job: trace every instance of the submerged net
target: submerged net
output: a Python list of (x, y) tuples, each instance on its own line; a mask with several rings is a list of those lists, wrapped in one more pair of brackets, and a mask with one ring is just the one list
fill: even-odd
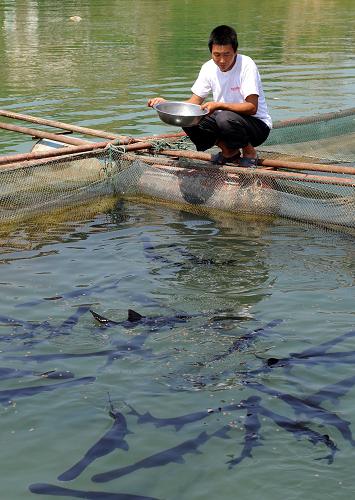
[[(355, 230), (355, 175), (329, 174), (314, 172), (296, 172), (261, 169), (245, 169), (238, 167), (215, 167), (209, 162), (182, 158), (178, 159), (145, 152), (133, 153), (127, 152), (121, 147), (110, 146), (106, 149), (4, 167), (0, 171), (0, 217), (2, 221), (32, 216), (47, 211), (51, 208), (65, 207), (96, 197), (112, 194), (141, 200), (147, 200), (187, 207), (200, 211), (222, 210), (240, 215), (257, 216), (279, 216), (329, 227)], [(282, 126), (276, 126), (269, 139), (260, 150), (262, 157), (281, 158), (287, 156), (294, 158), (312, 158), (334, 160), (329, 149), (326, 155), (325, 145), (329, 145), (328, 136), (334, 142), (337, 136), (341, 145), (336, 152), (337, 160), (354, 164), (354, 155), (351, 151), (354, 133), (354, 112), (334, 118), (316, 122), (299, 122)], [(194, 148), (186, 139), (179, 144), (180, 148)], [(323, 130), (322, 139), (314, 137), (319, 134)], [(156, 148), (167, 146), (157, 143)]]

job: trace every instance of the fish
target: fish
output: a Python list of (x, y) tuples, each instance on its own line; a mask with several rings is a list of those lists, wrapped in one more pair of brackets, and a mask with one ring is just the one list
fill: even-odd
[(111, 409), (109, 414), (114, 420), (112, 427), (92, 446), (88, 450), (80, 460), (70, 468), (57, 477), (59, 481), (69, 481), (76, 478), (93, 462), (98, 458), (102, 457), (112, 452), (118, 448), (126, 451), (130, 448), (124, 437), (128, 434), (132, 434), (132, 432), (128, 430), (126, 420), (123, 414), (113, 407), (110, 399)]
[(33, 372), (28, 370), (22, 370), (15, 368), (0, 367), (0, 378), (1, 380), (5, 380), (13, 378), (20, 378), (24, 376), (31, 375), (33, 374)]
[(262, 445), (260, 441), (261, 440), (260, 433), (261, 424), (258, 416), (259, 412), (259, 402), (261, 398), (255, 397), (243, 402), (243, 406), (247, 407), (247, 412), (245, 417), (244, 426), (245, 431), (244, 442), (242, 450), (239, 456), (228, 461), (229, 467), (227, 468), (231, 469), (235, 466), (240, 463), (247, 458), (252, 458), (252, 451), (254, 448)]
[(338, 450), (338, 448), (333, 440), (326, 434), (322, 434), (310, 428), (303, 423), (280, 415), (259, 405), (259, 414), (270, 419), (281, 428), (288, 432), (293, 434), (297, 438), (305, 437), (314, 445), (319, 444), (323, 444), (329, 448), (330, 453), (324, 457), (318, 458), (315, 460), (327, 460), (329, 464), (333, 463), (335, 454)]
[(81, 316), (87, 312), (91, 307), (87, 305), (77, 307), (76, 311), (58, 326), (53, 328), (50, 333), (49, 338), (60, 335), (69, 335), (77, 324)]
[(324, 401), (329, 400), (333, 403), (336, 403), (339, 398), (344, 396), (355, 384), (355, 375), (351, 376), (343, 379), (333, 384), (328, 385), (322, 389), (306, 397), (304, 401), (310, 404), (315, 405), (320, 405)]
[(212, 408), (174, 417), (166, 418), (161, 418), (155, 417), (148, 411), (143, 414), (138, 413), (132, 406), (127, 403), (125, 403), (130, 409), (129, 414), (136, 416), (139, 424), (151, 423), (158, 428), (169, 426), (174, 427), (176, 431), (181, 430), (185, 425), (205, 419), (214, 414), (220, 414), (227, 411), (243, 410), (244, 406), (240, 404), (231, 404), (216, 408)]
[(193, 316), (185, 314), (178, 314), (171, 316), (162, 316), (148, 317), (141, 314), (131, 309), (128, 309), (128, 315), (126, 320), (118, 322), (107, 318), (100, 315), (91, 309), (90, 311), (96, 321), (101, 325), (107, 327), (119, 325), (123, 326), (125, 328), (133, 328), (138, 324), (142, 324), (147, 327), (149, 327), (154, 330), (166, 326), (170, 326), (172, 329), (175, 323), (185, 323)]
[(51, 370), (44, 372), (37, 375), (39, 377), (53, 379), (63, 379), (74, 378), (75, 376), (72, 372), (67, 370), (63, 371), (55, 370)]
[[(0, 316), (0, 322), (9, 326), (11, 326), (14, 331), (9, 335), (3, 336), (0, 337), (0, 341), (7, 342), (19, 339), (25, 341), (26, 346), (38, 344), (51, 338), (63, 335), (69, 335), (77, 324), (81, 316), (89, 310), (91, 306), (79, 306), (73, 314), (71, 315), (59, 325), (53, 325), (47, 321), (39, 322), (31, 322), (8, 317)], [(38, 333), (42, 332), (46, 333), (45, 337), (40, 337)], [(22, 333), (19, 333), (19, 329), (21, 329)]]
[(309, 401), (279, 391), (269, 388), (262, 384), (254, 381), (245, 381), (244, 383), (250, 387), (267, 394), (276, 397), (292, 407), (296, 414), (302, 414), (307, 415), (309, 421), (313, 421), (314, 419), (318, 419), (326, 425), (335, 427), (340, 432), (344, 439), (351, 443), (353, 447), (355, 444), (350, 427), (351, 422), (345, 420), (338, 416), (337, 414)]
[(75, 490), (45, 483), (34, 483), (29, 486), (29, 492), (41, 495), (61, 496), (65, 496), (73, 498), (79, 498), (91, 500), (158, 500), (157, 498), (140, 495), (125, 493), (117, 493), (94, 491)]
[(125, 467), (114, 469), (103, 473), (97, 474), (92, 477), (93, 481), (98, 483), (107, 482), (131, 473), (141, 469), (151, 468), (163, 466), (172, 463), (184, 464), (184, 455), (189, 454), (197, 454), (201, 453), (198, 449), (213, 437), (217, 436), (224, 439), (229, 439), (228, 433), (230, 430), (230, 426), (224, 426), (217, 431), (211, 434), (204, 431), (194, 438), (189, 439), (174, 447), (167, 449), (145, 458)]
[(9, 403), (9, 401), (12, 401), (22, 397), (33, 396), (43, 392), (48, 392), (56, 390), (64, 387), (90, 383), (94, 382), (96, 379), (96, 377), (84, 377), (75, 379), (64, 382), (48, 385), (34, 386), (12, 389), (0, 390), (0, 402), (4, 405)]
[(210, 361), (218, 361), (225, 358), (231, 354), (236, 351), (240, 351), (246, 348), (260, 336), (264, 335), (267, 331), (281, 324), (282, 320), (280, 319), (275, 319), (268, 323), (264, 326), (250, 331), (244, 335), (235, 340), (232, 344), (228, 349), (228, 350), (223, 353), (215, 355)]
[(67, 371), (51, 370), (41, 373), (35, 373), (30, 370), (22, 370), (15, 368), (0, 367), (0, 380), (4, 380), (14, 378), (21, 378), (26, 376), (30, 376), (46, 378), (57, 379), (62, 379), (73, 378), (74, 376), (73, 372)]
[(32, 354), (24, 356), (6, 356), (6, 360), (15, 360), (23, 362), (30, 362), (34, 361), (38, 363), (46, 362), (55, 360), (68, 359), (75, 359), (95, 357), (99, 356), (101, 357), (108, 356), (115, 351), (111, 349), (106, 349), (106, 350), (90, 352), (88, 353), (61, 353), (61, 352), (41, 354)]
[(249, 376), (266, 373), (276, 368), (291, 368), (298, 365), (313, 365), (340, 363), (341, 364), (355, 364), (355, 351), (349, 351), (345, 352), (341, 351), (333, 352), (328, 352), (330, 348), (334, 347), (341, 342), (355, 336), (355, 331), (351, 331), (318, 345), (313, 346), (298, 353), (290, 353), (289, 357), (280, 358), (272, 357), (265, 359), (259, 357), (263, 362), (263, 366), (260, 368), (246, 372), (237, 372), (241, 375), (246, 374)]
[(312, 357), (322, 355), (327, 352), (330, 348), (335, 346), (341, 342), (350, 338), (355, 337), (355, 330), (352, 330), (335, 338), (320, 344), (307, 349), (299, 353), (290, 353), (290, 356), (296, 358)]
[[(79, 290), (75, 290), (65, 293), (58, 295), (58, 300), (75, 298), (86, 297), (93, 294), (97, 294), (111, 290), (117, 288), (122, 279), (115, 279), (110, 282), (109, 283), (107, 279), (103, 284), (97, 284), (90, 287), (80, 288)], [(46, 297), (38, 299), (34, 299), (30, 301), (14, 305), (18, 308), (27, 307), (32, 307), (41, 303), (48, 300), (54, 300), (56, 297)]]

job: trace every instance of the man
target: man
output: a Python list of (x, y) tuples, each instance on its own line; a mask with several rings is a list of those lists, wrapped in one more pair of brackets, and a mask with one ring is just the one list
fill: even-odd
[[(199, 105), (204, 109), (208, 110), (209, 114), (204, 117), (197, 126), (183, 128), (199, 151), (203, 151), (217, 145), (221, 151), (212, 157), (212, 161), (217, 164), (224, 164), (228, 162), (235, 162), (243, 166), (255, 167), (257, 163), (257, 154), (255, 148), (266, 140), (272, 127), (272, 121), (267, 109), (258, 68), (251, 58), (237, 52), (238, 44), (237, 34), (233, 28), (225, 25), (221, 25), (215, 28), (211, 33), (208, 44), (212, 59), (203, 64), (197, 79), (191, 89), (192, 95), (187, 102)], [(159, 97), (148, 100), (148, 105), (153, 106), (166, 100)], [(212, 92), (213, 101), (204, 103), (205, 99)]]

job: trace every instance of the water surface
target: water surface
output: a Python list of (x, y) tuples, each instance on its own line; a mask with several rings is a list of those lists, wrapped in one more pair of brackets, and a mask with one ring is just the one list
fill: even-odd
[[(355, 492), (353, 473), (354, 389), (352, 379), (333, 385), (352, 376), (354, 356), (354, 242), (352, 236), (279, 219), (244, 219), (225, 214), (195, 212), (131, 200), (103, 198), (95, 202), (1, 227), (0, 381), (2, 444), (0, 457), (2, 497), (17, 500), (36, 497), (40, 489), (29, 485), (44, 483), (71, 490), (60, 494), (75, 498), (106, 498), (78, 492), (114, 492), (164, 499), (241, 498), (264, 499), (349, 499)], [(350, 51), (353, 44), (354, 20), (351, 1), (226, 1), (183, 1), (60, 2), (14, 1), (1, 5), (0, 107), (126, 134), (142, 135), (172, 131), (145, 104), (153, 94), (183, 100), (188, 92), (200, 66), (208, 57), (206, 36), (215, 25), (226, 22), (235, 25), (240, 35), (240, 51), (254, 57), (261, 69), (266, 95), (274, 120), (342, 109), (353, 106), (354, 66)], [(124, 416), (129, 433), (121, 438), (127, 443), (110, 451), (101, 446), (81, 474), (67, 482), (58, 479), (85, 455), (113, 426), (108, 392), (114, 407)], [(6, 132), (0, 134), (2, 153), (28, 151), (32, 140)], [(101, 474), (138, 463), (130, 472), (104, 484), (91, 480)], [(126, 322), (128, 308), (152, 319), (131, 325)], [(117, 323), (105, 327), (96, 323), (89, 309)], [(55, 489), (43, 486), (44, 498), (54, 498)], [(272, 358), (285, 360), (269, 369), (265, 360)], [(61, 373), (57, 379), (40, 377), (44, 372)], [(170, 419), (205, 411), (201, 418), (193, 417)], [(78, 24), (69, 20), (74, 14), (83, 18)], [(300, 410), (295, 397), (307, 402)]]

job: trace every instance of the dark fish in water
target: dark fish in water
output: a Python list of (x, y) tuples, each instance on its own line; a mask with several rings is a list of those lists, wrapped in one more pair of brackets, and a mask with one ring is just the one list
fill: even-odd
[(214, 436), (229, 440), (228, 432), (230, 431), (230, 426), (225, 426), (214, 433), (210, 434), (206, 432), (202, 432), (195, 438), (187, 440), (176, 446), (166, 450), (157, 453), (128, 466), (111, 470), (107, 472), (95, 475), (91, 478), (95, 482), (107, 482), (131, 473), (141, 469), (164, 466), (170, 463), (184, 463), (184, 455), (200, 453), (198, 449)]
[(335, 346), (339, 343), (349, 338), (355, 337), (355, 330), (346, 333), (335, 338), (325, 342), (317, 346), (314, 346), (299, 353), (290, 353), (290, 356), (300, 358), (308, 357), (312, 357), (322, 355), (327, 352), (330, 348)]
[(9, 360), (15, 360), (23, 362), (28, 362), (35, 361), (39, 363), (44, 362), (63, 359), (74, 359), (87, 358), (100, 356), (107, 356), (113, 353), (115, 350), (109, 349), (110, 350), (96, 351), (89, 353), (57, 353), (37, 354), (39, 355), (33, 354), (25, 356), (7, 356), (6, 359)]
[(129, 414), (136, 416), (139, 424), (152, 423), (157, 428), (169, 426), (173, 426), (177, 432), (183, 427), (188, 424), (202, 420), (214, 414), (219, 414), (226, 411), (244, 410), (244, 406), (241, 404), (231, 404), (212, 409), (203, 410), (179, 416), (168, 418), (161, 418), (155, 417), (148, 411), (143, 414), (138, 413), (132, 406), (126, 403), (130, 410)]
[(168, 326), (172, 327), (177, 323), (185, 323), (192, 316), (181, 314), (177, 314), (173, 316), (164, 316), (148, 317), (144, 316), (137, 312), (131, 309), (128, 310), (128, 315), (127, 320), (119, 322), (114, 321), (104, 317), (100, 315), (94, 311), (90, 309), (91, 313), (97, 322), (106, 327), (120, 325), (126, 328), (131, 328), (135, 326), (139, 323), (149, 327), (152, 329), (157, 329), (161, 327)]
[[(51, 325), (48, 321), (38, 322), (29, 322), (12, 318), (0, 317), (0, 322), (12, 327), (13, 331), (10, 335), (2, 336), (0, 337), (0, 341), (6, 342), (10, 342), (14, 340), (24, 340), (26, 345), (35, 345), (53, 337), (64, 335), (69, 335), (77, 324), (81, 316), (87, 312), (90, 308), (90, 306), (79, 306), (73, 314), (59, 325)], [(46, 334), (44, 338), (39, 335), (43, 332)]]
[(259, 418), (260, 409), (259, 404), (261, 398), (255, 397), (254, 398), (250, 398), (244, 401), (243, 404), (247, 409), (247, 413), (245, 417), (244, 424), (245, 434), (244, 438), (244, 442), (242, 450), (239, 456), (228, 461), (227, 464), (229, 464), (229, 469), (231, 469), (235, 466), (240, 463), (247, 458), (252, 458), (252, 451), (255, 447), (262, 446), (261, 441), (260, 443), (261, 438), (259, 432), (260, 432), (261, 424)]
[(51, 370), (38, 374), (39, 377), (53, 379), (65, 379), (74, 378), (75, 375), (70, 371), (65, 371)]
[(86, 306), (79, 306), (75, 312), (71, 315), (57, 327), (53, 327), (50, 333), (49, 338), (60, 335), (69, 335), (77, 324), (81, 316), (90, 310), (90, 306), (84, 305)]
[(231, 314), (217, 315), (214, 316), (209, 320), (213, 322), (234, 321), (249, 321), (254, 319), (253, 317), (246, 314), (239, 314), (229, 313)]
[(305, 398), (304, 401), (307, 403), (314, 405), (320, 405), (324, 401), (329, 400), (333, 403), (336, 403), (339, 398), (344, 396), (355, 384), (355, 375), (353, 375), (333, 384), (331, 384)]
[(114, 360), (122, 358), (128, 354), (133, 353), (142, 357), (145, 359), (152, 359), (153, 355), (151, 350), (142, 348), (146, 339), (150, 332), (147, 332), (136, 336), (128, 340), (113, 340), (114, 349), (107, 349), (100, 351), (96, 351), (85, 353), (58, 353), (34, 354), (23, 356), (12, 356), (14, 355), (3, 357), (7, 360), (14, 360), (24, 362), (30, 362), (34, 361), (38, 363), (57, 360), (68, 359), (76, 359), (96, 357), (106, 357), (107, 361), (106, 365), (110, 364)]
[(74, 479), (80, 475), (93, 461), (112, 452), (118, 448), (127, 451), (129, 447), (125, 439), (125, 435), (133, 433), (127, 429), (127, 423), (125, 417), (117, 410), (113, 407), (110, 400), (111, 408), (109, 413), (114, 421), (112, 427), (86, 452), (82, 459), (58, 477), (58, 480), (63, 481), (69, 481)]
[(95, 381), (97, 377), (84, 377), (75, 379), (64, 382), (48, 385), (26, 387), (13, 389), (9, 389), (0, 391), (0, 403), (7, 404), (11, 401), (22, 397), (33, 396), (43, 392), (48, 392), (65, 387), (69, 386), (73, 386), (77, 385), (90, 383)]
[(79, 498), (91, 500), (158, 500), (157, 498), (145, 496), (126, 493), (115, 493), (95, 491), (89, 491), (77, 490), (66, 488), (44, 483), (36, 483), (29, 486), (29, 492), (41, 495), (61, 496), (65, 497), (65, 496), (73, 498)]
[(22, 370), (15, 368), (8, 368), (2, 367), (0, 370), (0, 380), (15, 378), (21, 378), (25, 376), (30, 376), (46, 378), (57, 379), (62, 379), (73, 378), (74, 374), (69, 371), (64, 371), (52, 370), (42, 373), (37, 374), (32, 371), (28, 370)]
[(304, 437), (314, 445), (319, 444), (323, 444), (330, 450), (330, 454), (315, 460), (327, 460), (329, 464), (333, 463), (335, 454), (338, 449), (336, 445), (327, 434), (322, 434), (308, 427), (302, 422), (295, 421), (271, 411), (260, 405), (259, 410), (260, 414), (273, 420), (276, 425), (288, 432), (293, 434), (298, 439)]
[(247, 347), (259, 337), (263, 335), (269, 330), (279, 325), (283, 321), (279, 319), (276, 319), (266, 324), (264, 327), (258, 328), (247, 333), (241, 337), (235, 340), (231, 346), (230, 346), (226, 352), (217, 355), (212, 358), (211, 361), (217, 361), (225, 358), (231, 354), (236, 351), (241, 351)]
[(318, 419), (326, 425), (335, 427), (341, 433), (345, 440), (349, 441), (354, 447), (355, 444), (350, 427), (351, 422), (345, 420), (338, 416), (337, 414), (309, 401), (269, 388), (262, 384), (254, 381), (253, 382), (245, 381), (244, 383), (250, 387), (267, 394), (276, 397), (292, 407), (296, 414), (302, 414), (307, 415), (309, 421), (313, 421), (314, 419)]
[[(247, 376), (257, 375), (262, 373), (266, 373), (276, 368), (291, 368), (297, 365), (309, 365), (313, 366), (323, 364), (331, 364), (335, 363), (348, 364), (355, 364), (355, 351), (345, 352), (328, 352), (330, 348), (334, 347), (341, 342), (355, 336), (355, 331), (351, 331), (316, 346), (313, 346), (299, 353), (291, 353), (289, 357), (279, 358), (273, 357), (263, 360), (264, 364), (261, 368), (244, 372)], [(242, 375), (243, 371), (238, 373)]]
[[(117, 279), (109, 283), (106, 281), (101, 286), (100, 284), (89, 287), (81, 288), (78, 290), (76, 290), (59, 295), (58, 294), (58, 298), (65, 299), (82, 297), (86, 297), (93, 294), (98, 294), (112, 289), (116, 289), (122, 279)], [(49, 298), (39, 298), (41, 299), (36, 299), (29, 301), (25, 303), (18, 304), (14, 307), (31, 307), (39, 304), (48, 299)], [(51, 299), (53, 300), (53, 296)]]
[(32, 373), (34, 372), (27, 370), (20, 370), (16, 368), (11, 368), (4, 367), (0, 368), (0, 379), (3, 380), (14, 378), (19, 378), (25, 376), (34, 374)]

